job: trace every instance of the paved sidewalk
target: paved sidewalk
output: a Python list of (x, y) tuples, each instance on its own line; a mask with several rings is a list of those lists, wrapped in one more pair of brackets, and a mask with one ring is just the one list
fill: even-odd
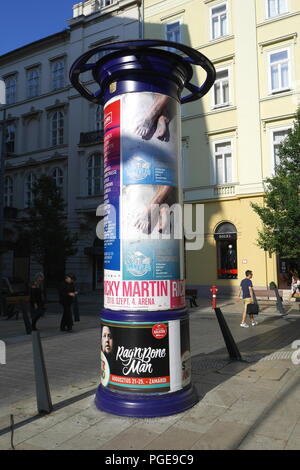
[[(94, 394), (99, 381), (98, 374), (99, 322), (97, 312), (99, 303), (87, 298), (81, 305), (81, 322), (75, 325), (75, 334), (65, 334), (58, 331), (57, 326), (59, 319), (57, 305), (53, 303), (46, 316), (40, 323), (54, 410), (50, 415), (37, 416), (32, 366), (30, 337), (13, 333), (10, 323), (14, 321), (22, 326), (21, 320), (0, 320), (1, 338), (7, 342), (7, 366), (0, 366), (0, 449), (10, 449), (13, 441), (14, 449), (50, 449), (155, 450), (248, 449), (300, 449), (300, 352), (292, 348), (293, 342), (300, 339), (300, 314), (293, 304), (288, 317), (281, 317), (276, 311), (274, 302), (263, 304), (258, 327), (244, 329), (239, 327), (242, 305), (230, 300), (223, 300), (219, 303), (245, 362), (230, 362), (217, 321), (208, 301), (202, 301), (199, 308), (192, 309), (190, 317), (193, 382), (199, 397), (199, 402), (191, 409), (183, 413), (163, 418), (143, 419), (124, 418), (99, 411), (94, 404)], [(15, 422), (13, 439), (9, 428), (11, 413)]]

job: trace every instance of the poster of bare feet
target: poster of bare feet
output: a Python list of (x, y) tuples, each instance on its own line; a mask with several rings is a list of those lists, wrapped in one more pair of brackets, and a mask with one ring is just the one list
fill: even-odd
[(180, 107), (176, 99), (157, 93), (146, 92), (142, 93), (128, 93), (112, 100), (105, 107), (105, 201), (116, 208), (116, 221), (110, 220), (109, 227), (119, 225), (120, 229), (115, 239), (111, 239), (109, 229), (105, 242), (105, 307), (110, 309), (157, 310), (183, 307), (185, 303), (184, 297), (183, 246), (181, 215), (178, 209), (181, 202), (179, 177), (181, 162)]

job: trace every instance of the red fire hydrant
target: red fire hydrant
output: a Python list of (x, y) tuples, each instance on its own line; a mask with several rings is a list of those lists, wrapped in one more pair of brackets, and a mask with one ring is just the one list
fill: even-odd
[(218, 291), (218, 289), (216, 285), (212, 285), (210, 289), (210, 290), (212, 294), (212, 308), (216, 308), (216, 295)]

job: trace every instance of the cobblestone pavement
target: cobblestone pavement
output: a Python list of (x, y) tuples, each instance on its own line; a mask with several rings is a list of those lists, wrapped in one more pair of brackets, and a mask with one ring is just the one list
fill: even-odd
[(217, 320), (207, 301), (200, 302), (200, 308), (191, 309), (190, 319), (193, 381), (200, 400), (192, 409), (177, 415), (147, 420), (124, 418), (107, 414), (96, 409), (93, 400), (94, 394), (99, 381), (99, 299), (85, 297), (80, 302), (81, 321), (75, 324), (73, 333), (63, 333), (58, 330), (60, 309), (56, 302), (49, 304), (46, 316), (40, 320), (39, 324), (54, 410), (51, 414), (41, 417), (37, 415), (32, 354), (31, 335), (24, 335), (23, 320), (6, 320), (0, 317), (0, 336), (7, 344), (6, 365), (0, 365), (0, 449), (9, 449), (11, 445), (9, 429), (10, 415), (14, 415), (15, 424), (14, 445), (17, 449), (153, 449), (300, 449), (300, 396), (299, 392), (300, 366), (292, 362), (293, 342), (300, 339), (300, 311), (290, 307), (290, 315), (283, 317), (277, 314), (274, 303), (263, 304), (257, 327), (245, 329), (239, 327), (242, 305), (229, 300), (221, 301), (220, 306), (245, 362), (233, 362), (229, 360)]

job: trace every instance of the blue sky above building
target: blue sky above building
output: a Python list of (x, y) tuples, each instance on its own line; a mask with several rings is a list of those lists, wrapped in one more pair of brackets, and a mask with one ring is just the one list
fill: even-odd
[(47, 2), (40, 0), (31, 0), (27, 2), (23, 0), (5, 1), (4, 11), (2, 10), (0, 16), (0, 55), (4, 54), (18, 48), (42, 38), (66, 29), (68, 26), (67, 20), (72, 18), (72, 5), (79, 2), (75, 0), (51, 0), (51, 2)]

